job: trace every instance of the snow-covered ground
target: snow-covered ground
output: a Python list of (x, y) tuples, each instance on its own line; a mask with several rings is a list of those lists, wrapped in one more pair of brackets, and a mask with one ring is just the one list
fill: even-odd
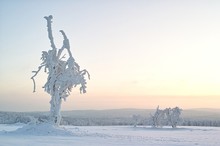
[[(18, 124), (16, 125), (0, 125), (0, 146), (15, 146), (13, 145), (22, 146), (197, 146), (220, 146), (220, 127), (180, 127), (176, 129), (168, 128), (170, 127), (154, 129), (149, 127), (136, 127), (136, 128), (129, 126), (84, 126), (80, 127), (72, 126), (63, 126), (58, 130), (52, 131), (54, 133), (48, 133), (42, 132), (49, 127), (40, 127), (40, 130), (37, 130), (32, 127), (28, 129), (23, 128), (14, 132), (13, 131), (17, 129), (22, 127), (23, 125)], [(59, 134), (59, 130), (60, 130), (65, 130), (69, 132)]]

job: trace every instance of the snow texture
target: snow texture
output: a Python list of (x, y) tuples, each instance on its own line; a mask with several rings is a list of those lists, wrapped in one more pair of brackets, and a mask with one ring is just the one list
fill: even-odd
[[(26, 133), (25, 127), (19, 130), (12, 132), (11, 130), (16, 127), (16, 125), (0, 125), (0, 146), (10, 146), (14, 145), (25, 146), (31, 145), (32, 146), (37, 146), (41, 145), (46, 146), (73, 146), (71, 145), (80, 146), (143, 146), (197, 146), (219, 146), (220, 144), (219, 138), (220, 132), (220, 127), (187, 127), (173, 128), (169, 127), (159, 128), (144, 127), (122, 126), (84, 126), (80, 127), (70, 126), (62, 126), (49, 134), (43, 132), (47, 131), (44, 129), (51, 129), (51, 127), (46, 127), (50, 125), (41, 125), (42, 129), (36, 132), (32, 132)], [(59, 131), (69, 131), (62, 133)], [(18, 129), (22, 126), (17, 125)], [(55, 135), (56, 131), (60, 134)], [(2, 130), (10, 131), (11, 132), (6, 132)], [(14, 127), (11, 129), (8, 127)]]
[(65, 127), (61, 127), (57, 126), (47, 123), (41, 123), (39, 124), (29, 124), (25, 125), (22, 127), (17, 129), (17, 130), (9, 132), (9, 133), (21, 135), (49, 135), (53, 136), (58, 135), (62, 135), (66, 136), (68, 135), (72, 135), (74, 134), (70, 131), (68, 131)]

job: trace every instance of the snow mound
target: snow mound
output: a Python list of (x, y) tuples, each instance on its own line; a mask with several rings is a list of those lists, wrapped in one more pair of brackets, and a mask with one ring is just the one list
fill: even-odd
[(52, 125), (48, 123), (42, 123), (38, 124), (29, 124), (22, 126), (24, 127), (18, 128), (18, 129), (14, 131), (12, 131), (8, 132), (12, 134), (27, 135), (42, 135), (40, 136), (44, 135), (59, 136), (71, 136), (75, 135), (74, 132), (75, 131), (70, 131), (64, 127), (60, 127)]

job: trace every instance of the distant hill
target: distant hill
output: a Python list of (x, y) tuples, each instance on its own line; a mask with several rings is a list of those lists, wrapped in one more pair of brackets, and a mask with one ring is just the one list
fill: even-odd
[(185, 119), (200, 120), (220, 120), (220, 109), (216, 109), (202, 108), (198, 108), (196, 109), (191, 109), (183, 110), (182, 115), (183, 118)]
[[(155, 110), (156, 109), (112, 109), (108, 110), (81, 110), (67, 111), (63, 111), (62, 114), (64, 116), (76, 117), (80, 118), (85, 117), (90, 118), (92, 117), (101, 118), (99, 117), (106, 118), (104, 117), (109, 118), (109, 117), (116, 118), (130, 117), (133, 115), (139, 115), (143, 117), (149, 118), (150, 116), (150, 114), (154, 114)], [(182, 113), (181, 117), (185, 119), (198, 120), (220, 120), (220, 109), (215, 109), (201, 108), (197, 108), (195, 109), (186, 109), (182, 111)]]
[(145, 117), (149, 117), (150, 113), (154, 113), (155, 110), (151, 109), (110, 109), (108, 110), (79, 110), (67, 111), (63, 111), (62, 114), (64, 116), (79, 117), (89, 117), (87, 118), (95, 117), (110, 118), (108, 117), (117, 118), (131, 117), (133, 115), (139, 115)]

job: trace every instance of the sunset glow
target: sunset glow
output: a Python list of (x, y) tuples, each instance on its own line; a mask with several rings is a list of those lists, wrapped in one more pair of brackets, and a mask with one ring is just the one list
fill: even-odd
[[(162, 107), (169, 107), (178, 106), (182, 108), (219, 108), (220, 102), (220, 12), (220, 1), (215, 1), (187, 0), (181, 1), (169, 0), (165, 1), (141, 0), (137, 1), (133, 0), (97, 0), (91, 1), (87, 0), (81, 1), (31, 1), (26, 0), (16, 1), (11, 1), (1, 0), (0, 6), (0, 110), (11, 111), (34, 111), (49, 110), (49, 103), (50, 97), (43, 91), (42, 87), (46, 81), (46, 77), (43, 72), (36, 78), (37, 86), (37, 93), (32, 93), (33, 85), (30, 79), (32, 70), (36, 70), (36, 68), (40, 63), (41, 51), (48, 50), (50, 46), (46, 30), (46, 24), (43, 17), (50, 14), (54, 15), (53, 24), (54, 37), (58, 46), (62, 44), (62, 39), (58, 31), (63, 28), (69, 38), (71, 47), (74, 57), (82, 68), (86, 68), (91, 73), (91, 80), (88, 81), (88, 89), (86, 94), (82, 95), (78, 93), (78, 89), (73, 91), (71, 95), (63, 105), (62, 109), (66, 110), (81, 109), (101, 109), (124, 108), (155, 108), (158, 104)], [(17, 103), (12, 103), (13, 99), (17, 99)]]

